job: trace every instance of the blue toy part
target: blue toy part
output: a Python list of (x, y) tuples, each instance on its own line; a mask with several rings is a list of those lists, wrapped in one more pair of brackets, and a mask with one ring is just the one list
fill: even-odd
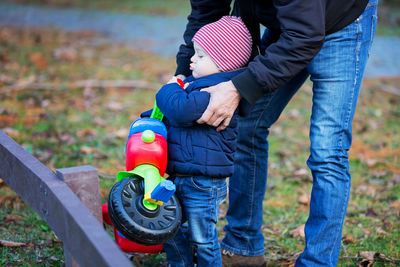
[(155, 200), (164, 202), (164, 203), (168, 202), (174, 193), (176, 189), (176, 187), (174, 183), (172, 181), (168, 180), (163, 180), (165, 181), (162, 181), (155, 187), (151, 193), (151, 198)]
[(118, 234), (123, 238), (125, 239), (127, 238), (123, 235), (117, 230)]
[(150, 130), (154, 132), (155, 133), (162, 135), (166, 140), (167, 138), (167, 130), (164, 124), (159, 120), (153, 118), (149, 118), (145, 117), (147, 118), (142, 118), (138, 119), (131, 124), (128, 140), (129, 140), (130, 136), (136, 133), (143, 132), (146, 130)]

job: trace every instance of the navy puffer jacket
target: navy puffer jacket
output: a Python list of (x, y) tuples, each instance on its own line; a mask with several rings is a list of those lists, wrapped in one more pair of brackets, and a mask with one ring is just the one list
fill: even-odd
[(200, 118), (208, 105), (210, 97), (209, 93), (205, 91), (201, 92), (200, 89), (218, 84), (229, 80), (243, 71), (242, 69), (237, 71), (218, 73), (196, 79), (191, 76), (184, 81), (185, 83), (190, 82), (189, 86), (185, 89), (181, 88), (177, 83), (173, 83), (165, 85), (160, 89), (156, 96), (157, 105), (165, 116), (164, 121), (167, 127), (168, 133), (168, 160), (167, 173), (171, 175), (179, 174), (208, 176), (218, 178), (224, 178), (232, 175), (233, 171), (233, 167), (234, 153), (236, 148), (237, 124), (238, 110), (236, 110), (229, 126), (223, 131), (217, 132), (215, 127), (209, 126), (205, 124), (197, 124), (196, 120)]

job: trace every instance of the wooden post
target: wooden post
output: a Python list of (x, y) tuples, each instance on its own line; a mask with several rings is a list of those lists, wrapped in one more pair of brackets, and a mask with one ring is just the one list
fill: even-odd
[[(81, 201), (101, 224), (102, 222), (101, 204), (100, 195), (99, 182), (98, 178), (97, 169), (91, 166), (80, 166), (67, 168), (57, 169), (56, 174), (59, 179), (65, 182), (68, 186), (78, 197)], [(64, 245), (65, 266), (68, 267), (80, 267), (76, 262), (71, 256), (71, 255)]]

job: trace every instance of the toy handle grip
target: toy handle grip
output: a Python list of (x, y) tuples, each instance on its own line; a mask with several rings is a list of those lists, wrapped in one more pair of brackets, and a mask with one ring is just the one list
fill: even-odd
[[(164, 116), (160, 109), (158, 107), (156, 102), (155, 100), (153, 110), (151, 114), (150, 118), (152, 118), (162, 121), (162, 120)], [(177, 82), (182, 88), (184, 87), (184, 83), (181, 79), (177, 78)]]

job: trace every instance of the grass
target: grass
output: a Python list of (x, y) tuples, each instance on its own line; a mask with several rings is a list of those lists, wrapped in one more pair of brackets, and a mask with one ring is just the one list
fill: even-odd
[(0, 195), (8, 197), (6, 201), (2, 200), (0, 212), (0, 239), (24, 243), (24, 247), (0, 247), (0, 266), (32, 265), (39, 266), (63, 266), (64, 257), (63, 253), (62, 244), (48, 226), (38, 215), (16, 196), (17, 195), (5, 186), (0, 189)]
[[(100, 181), (102, 199), (105, 200), (114, 181), (106, 178), (124, 168), (124, 147), (130, 123), (137, 118), (141, 112), (152, 107), (156, 87), (108, 87), (90, 88), (70, 86), (73, 81), (89, 79), (108, 80), (130, 79), (147, 81), (153, 83), (162, 83), (172, 74), (175, 64), (173, 58), (164, 58), (118, 45), (102, 45), (94, 46), (86, 40), (94, 33), (81, 32), (75, 33), (60, 32), (53, 29), (30, 29), (0, 28), (0, 128), (51, 169), (88, 164), (98, 168), (102, 177)], [(400, 111), (400, 97), (386, 92), (385, 88), (400, 88), (400, 79), (375, 79), (364, 81), (353, 126), (354, 140), (350, 155), (352, 179), (352, 190), (344, 228), (339, 266), (354, 266), (364, 259), (362, 252), (373, 251), (380, 254), (375, 256), (374, 266), (398, 266), (400, 256), (399, 219), (400, 213), (400, 133), (398, 122)], [(305, 164), (308, 154), (308, 132), (311, 102), (311, 90), (308, 82), (291, 101), (279, 120), (271, 129), (270, 144), (270, 161), (268, 189), (264, 203), (264, 223), (263, 228), (268, 266), (290, 266), (304, 247), (304, 239), (301, 235), (295, 236), (293, 230), (305, 223), (308, 215), (308, 198), (312, 185), (310, 173)], [(0, 182), (0, 240), (26, 243), (21, 247), (0, 247), (0, 265), (62, 266), (63, 262), (63, 246), (45, 222), (4, 184)], [(165, 263), (165, 255), (136, 255), (132, 260), (139, 266), (157, 266)], [(16, 85), (30, 82), (54, 85), (53, 89), (42, 88), (17, 90)], [(222, 216), (218, 225), (221, 237), (226, 219)], [(221, 210), (226, 211), (228, 203), (222, 203)]]

